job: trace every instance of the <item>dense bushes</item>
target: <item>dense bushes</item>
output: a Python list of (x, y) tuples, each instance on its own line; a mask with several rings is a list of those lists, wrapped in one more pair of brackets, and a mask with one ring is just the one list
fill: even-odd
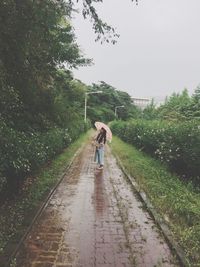
[(0, 55), (0, 189), (2, 194), (5, 181), (9, 182), (10, 188), (16, 188), (17, 183), (50, 159), (56, 154), (69, 145), (69, 143), (78, 137), (85, 127), (82, 122), (84, 111), (84, 94), (86, 90), (85, 86), (74, 79), (72, 73), (67, 69), (89, 64), (91, 61), (83, 57), (75, 38), (74, 32), (68, 19), (72, 11), (72, 6), (64, 0), (58, 1), (43, 0), (43, 1), (22, 0), (20, 1), (0, 1), (0, 19), (1, 25), (0, 38), (1, 42)]
[(142, 121), (138, 121), (124, 122), (113, 122), (111, 126), (113, 133), (118, 136), (123, 140), (133, 145), (147, 153), (159, 159), (163, 162), (167, 163), (170, 168), (175, 171), (179, 174), (186, 178), (193, 178), (199, 185), (200, 181), (200, 126), (199, 122), (191, 121), (192, 122), (176, 123), (178, 124), (161, 121)]
[(17, 185), (19, 181), (26, 177), (28, 173), (32, 172), (36, 170), (46, 162), (69, 145), (73, 141), (83, 132), (87, 129), (87, 125), (81, 122), (77, 122), (75, 127), (71, 127), (70, 130), (55, 127), (44, 133), (34, 132), (30, 133), (20, 132), (7, 126), (5, 123), (1, 123), (0, 128), (0, 137), (1, 135), (0, 144), (1, 149), (0, 152), (0, 167), (1, 177), (6, 177), (7, 181), (10, 185)]

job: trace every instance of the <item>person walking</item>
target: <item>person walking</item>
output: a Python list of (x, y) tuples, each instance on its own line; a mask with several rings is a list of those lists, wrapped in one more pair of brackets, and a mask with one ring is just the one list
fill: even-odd
[(100, 130), (99, 134), (97, 136), (95, 142), (96, 140), (96, 147), (95, 156), (95, 160), (99, 165), (98, 169), (100, 170), (103, 169), (104, 165), (104, 147), (106, 143), (106, 130), (102, 127)]

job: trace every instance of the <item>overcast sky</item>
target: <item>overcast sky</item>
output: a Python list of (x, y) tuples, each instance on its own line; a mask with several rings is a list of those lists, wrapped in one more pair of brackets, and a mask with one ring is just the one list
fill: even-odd
[(140, 0), (138, 6), (134, 5), (130, 0), (104, 0), (104, 3), (96, 5), (101, 18), (116, 28), (120, 36), (117, 44), (113, 45), (96, 43), (95, 38), (90, 22), (82, 19), (81, 15), (77, 16), (73, 22), (78, 43), (85, 55), (94, 59), (94, 65), (90, 67), (84, 67), (74, 72), (76, 78), (80, 79), (87, 84), (103, 80), (120, 90), (128, 92), (131, 96), (138, 97), (149, 97), (162, 98), (174, 92), (181, 92), (186, 86), (191, 94), (200, 82), (200, 0)]

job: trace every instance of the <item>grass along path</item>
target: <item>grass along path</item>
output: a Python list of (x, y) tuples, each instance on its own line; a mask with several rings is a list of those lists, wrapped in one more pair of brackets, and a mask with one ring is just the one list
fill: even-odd
[(132, 146), (122, 141), (118, 138), (114, 136), (111, 146), (112, 150), (120, 159), (127, 172), (132, 176), (146, 193), (154, 206), (160, 214), (167, 222), (176, 240), (184, 250), (188, 261), (189, 266), (200, 266), (200, 194), (193, 188), (191, 184), (187, 185), (181, 181), (177, 176), (171, 174), (166, 167), (156, 160), (151, 158), (143, 153), (137, 150)]
[(60, 179), (62, 174), (65, 169), (69, 164), (77, 150), (81, 147), (82, 144), (86, 142), (90, 136), (90, 132), (86, 133), (88, 134), (83, 134), (80, 138), (63, 151), (63, 153), (57, 156), (48, 166), (44, 168), (37, 174), (33, 177), (28, 178), (20, 194), (13, 199), (5, 202), (0, 208), (0, 267), (3, 261), (7, 260), (7, 258), (12, 250), (12, 246), (15, 246), (23, 235), (30, 224), (34, 216), (52, 189)]

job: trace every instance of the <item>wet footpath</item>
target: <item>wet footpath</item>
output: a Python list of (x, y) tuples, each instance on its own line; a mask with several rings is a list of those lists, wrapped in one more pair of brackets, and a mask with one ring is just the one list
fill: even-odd
[(142, 267), (179, 266), (158, 228), (126, 180), (108, 146), (106, 148), (104, 170), (96, 170), (97, 165), (94, 162), (94, 148), (89, 142), (76, 158), (60, 184), (51, 198), (43, 212), (33, 226), (30, 232), (17, 253), (16, 262), (17, 267), (116, 267), (124, 267), (137, 266)]

